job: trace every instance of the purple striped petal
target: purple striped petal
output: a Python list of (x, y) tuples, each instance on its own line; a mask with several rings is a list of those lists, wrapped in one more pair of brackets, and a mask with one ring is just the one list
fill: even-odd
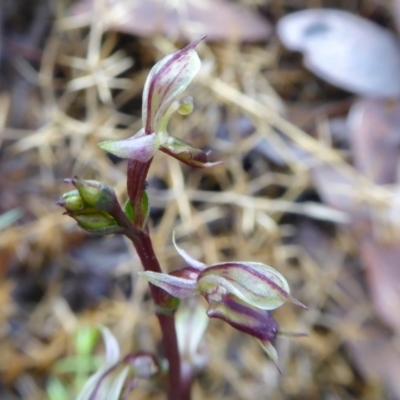
[(162, 119), (173, 102), (186, 88), (192, 80), (200, 68), (201, 62), (195, 50), (196, 45), (205, 37), (203, 36), (182, 49), (172, 54), (166, 56), (153, 67), (149, 74), (144, 87), (143, 97), (142, 116), (143, 124), (146, 135), (154, 132), (159, 133), (158, 129)]

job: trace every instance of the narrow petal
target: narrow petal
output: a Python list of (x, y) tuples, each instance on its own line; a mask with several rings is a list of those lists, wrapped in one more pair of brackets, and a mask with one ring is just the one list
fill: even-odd
[(267, 310), (272, 310), (281, 306), (284, 302), (289, 301), (306, 309), (304, 305), (292, 297), (289, 293), (289, 287), (287, 282), (282, 275), (271, 267), (260, 263), (236, 263), (232, 262), (219, 264), (208, 267), (199, 274), (198, 281), (199, 290), (204, 294), (210, 294), (216, 291), (216, 288), (223, 288), (226, 292), (231, 293), (250, 305)]
[(187, 87), (200, 68), (201, 62), (195, 50), (196, 45), (205, 37), (203, 36), (182, 49), (172, 54), (165, 57), (154, 66), (150, 72), (144, 87), (143, 97), (142, 118), (146, 134), (153, 132), (158, 132), (157, 128), (161, 120), (171, 104)]
[(167, 274), (149, 271), (139, 272), (139, 274), (149, 281), (149, 282), (158, 287), (164, 290), (171, 295), (178, 298), (186, 298), (194, 295), (198, 293), (197, 288), (197, 284), (196, 280), (186, 279), (179, 277)]
[(266, 341), (262, 341), (260, 340), (258, 341), (263, 349), (271, 360), (272, 360), (276, 367), (280, 375), (283, 375), (281, 370), (278, 365), (278, 355), (276, 350), (271, 343), (272, 342)]
[(107, 364), (113, 364), (118, 362), (120, 357), (120, 351), (118, 341), (108, 328), (104, 326), (101, 326), (100, 328), (103, 338), (105, 346), (106, 354), (106, 360)]
[(117, 375), (110, 381), (107, 395), (105, 396), (105, 400), (119, 400), (126, 380), (129, 372), (129, 366), (125, 366), (121, 371), (119, 371)]
[(205, 332), (208, 325), (209, 319), (206, 314), (205, 309), (202, 303), (195, 301), (195, 302), (180, 306), (180, 307), (175, 315), (175, 324), (177, 335), (179, 351), (182, 359), (189, 361), (193, 366), (198, 367), (202, 366), (205, 360), (205, 356), (202, 354), (200, 346)]
[(90, 400), (94, 391), (96, 390), (97, 392), (97, 388), (99, 385), (99, 381), (101, 382), (102, 379), (104, 379), (104, 375), (107, 371), (109, 368), (108, 364), (100, 369), (87, 380), (84, 386), (79, 394), (76, 399), (77, 400)]
[(155, 133), (148, 134), (150, 135), (137, 134), (128, 139), (116, 141), (112, 140), (100, 142), (99, 146), (103, 149), (119, 157), (145, 162), (152, 158), (159, 147), (159, 139)]
[(176, 244), (175, 237), (175, 232), (173, 232), (172, 238), (173, 244), (175, 248), (179, 254), (185, 261), (189, 266), (195, 269), (200, 271), (204, 269), (207, 265), (191, 257), (187, 252), (182, 249)]
[(310, 335), (308, 333), (300, 332), (296, 332), (288, 331), (285, 329), (280, 328), (278, 334), (278, 336), (293, 337), (306, 337)]

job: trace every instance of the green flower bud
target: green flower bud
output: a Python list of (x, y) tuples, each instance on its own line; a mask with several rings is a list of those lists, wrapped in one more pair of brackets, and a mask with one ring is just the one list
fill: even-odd
[(115, 219), (108, 214), (102, 211), (91, 208), (81, 210), (83, 211), (68, 214), (75, 219), (80, 227), (90, 232), (100, 234), (107, 234), (120, 232), (124, 229), (119, 226)]
[(73, 184), (76, 188), (81, 198), (86, 206), (95, 208), (97, 210), (107, 211), (111, 211), (117, 201), (116, 195), (113, 189), (107, 185), (101, 182), (93, 180), (84, 180), (75, 178), (65, 181)]
[(61, 199), (56, 204), (60, 206), (65, 208), (66, 210), (71, 212), (76, 211), (82, 210), (84, 207), (84, 203), (82, 198), (78, 190), (75, 189), (62, 195)]

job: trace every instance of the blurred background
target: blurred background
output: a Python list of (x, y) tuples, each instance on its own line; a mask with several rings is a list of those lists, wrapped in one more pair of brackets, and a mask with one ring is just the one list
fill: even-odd
[[(0, 0), (0, 397), (5, 400), (24, 399), (74, 400), (86, 379), (104, 362), (104, 349), (100, 337), (88, 329), (101, 325), (109, 326), (119, 341), (122, 355), (135, 350), (160, 351), (160, 334), (146, 283), (136, 277), (142, 266), (129, 242), (119, 236), (97, 237), (84, 232), (54, 204), (61, 194), (72, 189), (62, 179), (75, 176), (104, 181), (114, 187), (122, 203), (126, 198), (126, 161), (111, 157), (96, 145), (102, 140), (127, 138), (141, 128), (141, 93), (149, 69), (164, 56), (205, 33), (208, 38), (197, 47), (203, 68), (185, 93), (194, 97), (195, 109), (189, 117), (173, 116), (168, 132), (212, 153), (212, 161), (224, 160), (224, 165), (205, 170), (194, 170), (161, 153), (156, 155), (149, 177), (152, 235), (155, 249), (165, 272), (184, 266), (170, 242), (174, 230), (180, 247), (207, 264), (230, 260), (259, 261), (277, 268), (288, 280), (294, 296), (309, 307), (308, 313), (287, 304), (273, 314), (283, 329), (310, 334), (304, 338), (278, 338), (276, 342), (282, 377), (255, 341), (218, 320), (211, 320), (197, 355), (203, 366), (193, 386), (193, 399), (289, 400), (400, 399), (400, 168), (400, 51), (398, 45), (400, 0)], [(141, 382), (130, 399), (164, 399), (162, 389), (152, 382)], [(198, 326), (195, 320), (186, 325), (190, 335)]]

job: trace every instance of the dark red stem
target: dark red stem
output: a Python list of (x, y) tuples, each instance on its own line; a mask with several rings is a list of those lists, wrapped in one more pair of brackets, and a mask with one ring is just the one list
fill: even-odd
[(157, 313), (157, 317), (162, 330), (162, 342), (165, 354), (166, 357), (169, 363), (169, 381), (168, 400), (189, 400), (182, 397), (181, 382), (181, 362), (178, 348), (177, 337), (175, 327), (175, 320), (173, 315), (169, 316), (161, 313)]
[(145, 162), (141, 162), (134, 160), (128, 160), (127, 182), (127, 186), (128, 196), (131, 202), (133, 213), (135, 216), (135, 226), (140, 229), (142, 228), (145, 216), (142, 211), (142, 199), (143, 193), (146, 187), (146, 182), (148, 171), (151, 165), (152, 159), (148, 160), (150, 161)]

